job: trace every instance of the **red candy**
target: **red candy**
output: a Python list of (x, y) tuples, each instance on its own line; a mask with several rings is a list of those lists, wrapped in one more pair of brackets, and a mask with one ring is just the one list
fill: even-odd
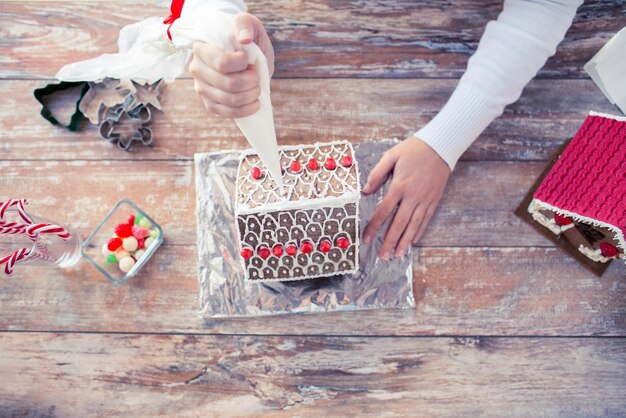
[(324, 163), (324, 167), (329, 170), (334, 170), (336, 167), (336, 161), (332, 158), (328, 158)]
[(297, 161), (293, 161), (290, 166), (290, 169), (294, 172), (300, 172), (301, 168), (301, 164)]
[(127, 223), (131, 225), (133, 225), (135, 221), (135, 216), (133, 214), (129, 214), (131, 215), (128, 215), (127, 219)]
[(280, 257), (283, 253), (283, 248), (281, 245), (277, 245), (273, 247), (272, 252), (276, 257)]
[(256, 166), (251, 169), (251, 175), (253, 179), (257, 180), (261, 178), (261, 170), (257, 167)]
[(132, 227), (130, 224), (126, 223), (121, 223), (116, 226), (114, 230), (115, 234), (120, 238), (125, 238), (129, 237), (134, 234), (132, 232)]
[(107, 244), (107, 247), (109, 251), (114, 252), (121, 247), (123, 243), (121, 239), (116, 237), (114, 237), (109, 240)]
[(614, 246), (608, 243), (604, 242), (603, 242), (599, 244), (599, 247), (603, 256), (608, 258), (617, 256), (619, 252), (618, 251)]
[(292, 256), (296, 255), (297, 251), (297, 247), (294, 245), (288, 245), (286, 249), (286, 253), (291, 256)]
[(342, 158), (340, 162), (341, 162), (341, 165), (345, 167), (349, 167), (352, 166), (353, 162), (352, 157), (348, 155)]
[(560, 226), (565, 226), (570, 224), (573, 222), (571, 218), (555, 213), (554, 216), (555, 223)]
[(145, 249), (145, 242), (144, 238), (139, 238), (138, 240), (137, 238), (138, 244), (138, 249)]
[(270, 255), (271, 254), (269, 249), (267, 248), (260, 248), (258, 251), (259, 256), (264, 259), (267, 259)]
[(308, 169), (314, 171), (312, 170), (317, 170), (319, 166), (318, 161), (312, 157), (307, 164)]
[(322, 241), (319, 245), (319, 250), (326, 253), (329, 252), (332, 247), (332, 244), (328, 241)]
[(305, 254), (311, 253), (314, 249), (313, 244), (309, 242), (303, 242), (301, 246), (301, 252)]
[(243, 248), (240, 253), (240, 254), (244, 259), (248, 259), (251, 257), (253, 253), (252, 249), (248, 248)]
[(336, 244), (338, 248), (344, 249), (348, 247), (349, 245), (349, 241), (348, 239), (344, 237), (341, 237), (336, 240)]

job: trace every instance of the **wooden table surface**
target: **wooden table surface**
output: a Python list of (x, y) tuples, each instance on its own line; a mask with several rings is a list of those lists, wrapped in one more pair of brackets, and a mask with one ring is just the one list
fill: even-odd
[[(614, 262), (602, 278), (596, 278), (512, 214), (559, 145), (574, 134), (589, 110), (617, 113), (582, 69), (583, 65), (626, 21), (624, 1), (598, 0), (583, 5), (557, 53), (513, 105), (468, 149), (452, 176), (440, 207), (414, 255), (416, 309), (204, 321), (198, 317), (193, 153), (247, 147), (233, 121), (209, 118), (195, 95), (192, 80), (186, 75), (166, 88), (162, 101), (165, 111), (153, 121), (157, 147), (126, 154), (98, 139), (93, 126), (74, 134), (43, 121), (31, 91), (46, 84), (63, 64), (115, 51), (119, 28), (142, 18), (168, 15), (167, 2), (3, 2), (0, 11), (0, 90), (4, 100), (0, 112), (0, 201), (10, 195), (30, 198), (32, 211), (76, 227), (84, 238), (119, 198), (129, 197), (145, 209), (166, 228), (166, 242), (142, 273), (121, 287), (114, 287), (84, 261), (74, 272), (20, 266), (13, 277), (0, 277), (0, 417), (156, 416), (611, 416), (626, 415), (626, 265)], [(261, 1), (250, 2), (250, 9), (265, 22), (276, 46), (276, 71), (272, 84), (278, 140), (286, 145), (344, 138), (354, 142), (407, 136), (432, 118), (453, 90), (487, 23), (501, 11), (501, 0), (401, 1)]]

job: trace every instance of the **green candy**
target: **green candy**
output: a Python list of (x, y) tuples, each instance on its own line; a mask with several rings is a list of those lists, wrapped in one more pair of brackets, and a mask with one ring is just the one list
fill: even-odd
[(109, 254), (107, 257), (107, 262), (112, 264), (117, 262), (117, 259), (115, 255), (113, 254)]
[(139, 214), (138, 213), (135, 217), (134, 225), (135, 223), (135, 225), (139, 225), (141, 220), (142, 220), (142, 216)]
[(159, 237), (159, 230), (157, 229), (153, 229), (149, 231), (151, 237), (156, 239), (157, 238)]

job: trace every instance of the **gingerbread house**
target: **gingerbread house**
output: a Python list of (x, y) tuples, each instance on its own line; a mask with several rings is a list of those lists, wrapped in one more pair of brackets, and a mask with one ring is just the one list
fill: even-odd
[(256, 154), (250, 152), (243, 155), (238, 170), (235, 214), (238, 228), (245, 279), (254, 281), (293, 280), (328, 276), (357, 272), (359, 263), (359, 208), (360, 190), (359, 173), (351, 143), (343, 141), (303, 146), (281, 147), (279, 152), (283, 176), (284, 189), (280, 190)]
[(626, 249), (626, 118), (607, 115), (591, 112), (535, 192), (528, 209), (533, 219), (554, 233), (566, 239), (583, 254), (596, 263), (606, 263), (615, 259), (625, 259)]

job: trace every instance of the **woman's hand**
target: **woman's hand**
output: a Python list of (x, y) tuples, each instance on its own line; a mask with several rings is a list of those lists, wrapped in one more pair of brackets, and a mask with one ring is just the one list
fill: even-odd
[(394, 253), (396, 257), (404, 257), (411, 243), (416, 245), (433, 215), (441, 198), (450, 174), (450, 169), (443, 159), (431, 148), (419, 139), (410, 137), (386, 152), (370, 174), (363, 190), (364, 195), (374, 193), (384, 182), (389, 174), (392, 174), (391, 184), (387, 193), (382, 200), (364, 231), (363, 239), (368, 245), (387, 218), (393, 217), (378, 256), (388, 261)]
[[(195, 89), (208, 112), (217, 117), (238, 118), (254, 114), (260, 107), (259, 99), (260, 91), (259, 78), (255, 70), (248, 63), (247, 53), (242, 50), (234, 52), (228, 52), (206, 43), (197, 41), (193, 46), (193, 57), (189, 65), (189, 72), (193, 76)], [(247, 13), (240, 13), (234, 17), (234, 35), (238, 42), (244, 45), (254, 42), (259, 46), (267, 58), (270, 78), (274, 70), (274, 51), (270, 40), (260, 20), (254, 16)]]

